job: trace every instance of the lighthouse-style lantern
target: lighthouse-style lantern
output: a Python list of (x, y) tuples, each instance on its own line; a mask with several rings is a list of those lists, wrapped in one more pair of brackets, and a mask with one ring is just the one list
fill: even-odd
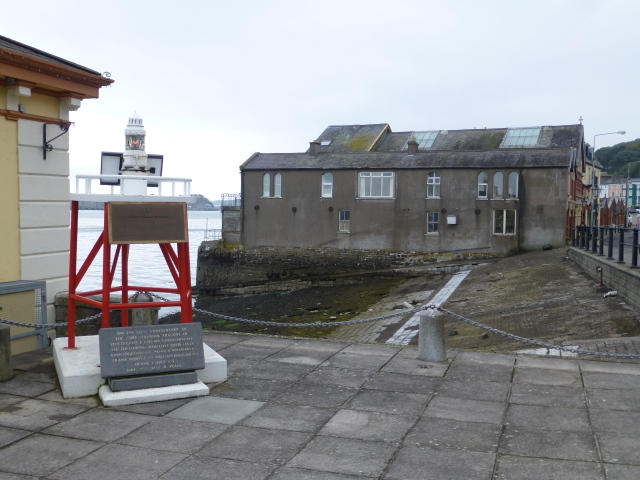
[(147, 172), (147, 161), (148, 157), (145, 151), (145, 140), (146, 132), (143, 123), (142, 118), (138, 116), (137, 112), (128, 119), (128, 123), (125, 132), (125, 150), (123, 156), (122, 173), (143, 172)]

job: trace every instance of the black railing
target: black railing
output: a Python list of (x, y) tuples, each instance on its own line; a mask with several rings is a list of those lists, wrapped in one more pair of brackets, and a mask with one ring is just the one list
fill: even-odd
[(241, 206), (241, 194), (237, 193), (238, 194), (222, 193), (221, 196), (221, 205), (224, 206)]
[(604, 249), (606, 245), (607, 249), (607, 260), (616, 260), (613, 256), (614, 249), (617, 245), (617, 263), (627, 263), (624, 256), (631, 257), (629, 267), (632, 268), (638, 268), (638, 259), (640, 231), (638, 228), (628, 228), (616, 225), (598, 227), (586, 226), (580, 226), (576, 227), (574, 236), (572, 240), (572, 246), (591, 252), (600, 256), (605, 256)]

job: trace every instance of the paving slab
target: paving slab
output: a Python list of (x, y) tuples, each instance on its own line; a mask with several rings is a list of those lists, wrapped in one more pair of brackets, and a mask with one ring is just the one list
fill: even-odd
[(233, 425), (263, 406), (265, 402), (211, 397), (201, 397), (186, 404), (178, 408), (167, 414), (169, 417), (196, 421), (218, 423), (228, 425)]
[(510, 382), (513, 374), (513, 367), (505, 365), (486, 364), (482, 365), (478, 364), (462, 363), (454, 361), (451, 366), (447, 371), (445, 377), (452, 379), (463, 380), (499, 382)]
[(419, 415), (424, 409), (431, 396), (427, 395), (378, 390), (363, 389), (352, 398), (345, 406), (345, 408), (368, 411), (401, 415)]
[(379, 477), (385, 469), (389, 461), (398, 449), (395, 444), (384, 442), (377, 442), (343, 438), (318, 436), (314, 438), (289, 462), (288, 466), (321, 471), (369, 477)]
[(251, 368), (235, 375), (241, 376), (271, 380), (289, 381), (293, 382), (301, 379), (316, 367), (313, 365), (296, 365), (274, 362), (263, 361), (251, 366)]
[(496, 452), (497, 450), (502, 427), (496, 424), (476, 422), (468, 422), (432, 417), (422, 417), (403, 441), (404, 446), (420, 447), (443, 448), (466, 450), (481, 452)]
[(376, 371), (383, 367), (389, 361), (391, 357), (387, 355), (367, 355), (360, 353), (349, 353), (341, 351), (322, 363), (322, 366), (327, 367), (371, 370)]
[(498, 461), (497, 473), (496, 480), (528, 480), (532, 479), (541, 480), (605, 480), (600, 463), (591, 462), (582, 462), (563, 460), (559, 460), (544, 458), (532, 458), (513, 456), (501, 456)]
[(28, 399), (18, 403), (13, 404), (4, 408), (0, 412), (0, 425), (34, 431), (38, 431), (72, 418), (77, 415), (89, 409), (88, 407), (36, 399)]
[(591, 426), (586, 408), (579, 409), (575, 408), (523, 405), (513, 404), (508, 407), (505, 424), (516, 427), (519, 426), (536, 429), (580, 431), (591, 431)]
[(633, 390), (638, 394), (640, 394), (640, 378), (622, 374), (598, 372), (583, 372), (583, 380), (585, 387), (589, 388), (600, 389), (627, 390)]
[(591, 432), (579, 432), (544, 430), (537, 430), (520, 427), (513, 427), (507, 426), (504, 430), (500, 451), (505, 454), (532, 457), (597, 462), (598, 458), (595, 440)]
[(388, 442), (400, 442), (418, 420), (418, 416), (409, 416), (366, 411), (348, 410), (341, 410), (320, 430), (319, 435), (331, 436)]
[(0, 472), (5, 472), (43, 477), (52, 474), (69, 464), (101, 447), (105, 443), (47, 435), (36, 433), (10, 445), (0, 450)]
[(507, 382), (484, 382), (468, 380), (462, 380), (447, 378), (443, 378), (438, 386), (438, 395), (452, 398), (456, 398), (497, 402), (505, 402), (511, 385)]
[(433, 398), (424, 412), (424, 416), (449, 419), (461, 421), (502, 424), (506, 407), (505, 403), (455, 398), (437, 395)]
[(391, 372), (416, 375), (424, 376), (443, 377), (449, 368), (449, 362), (426, 362), (417, 359), (417, 351), (412, 348), (412, 355), (403, 355), (399, 354), (395, 356), (387, 363), (382, 367), (381, 371), (386, 372)]
[(31, 431), (11, 428), (9, 427), (0, 426), (0, 448), (15, 442), (16, 441), (26, 437), (34, 433)]
[(586, 390), (589, 404), (591, 408), (608, 409), (621, 410), (640, 411), (640, 395), (637, 391), (631, 390), (590, 389)]
[(514, 384), (519, 383), (546, 385), (565, 386), (570, 387), (572, 386), (577, 387), (581, 386), (581, 380), (579, 372), (542, 368), (531, 368), (525, 367), (523, 368), (516, 368), (513, 381)]
[(334, 416), (337, 410), (329, 408), (321, 408), (306, 406), (282, 405), (273, 404), (266, 405), (243, 420), (241, 424), (245, 426), (303, 432), (316, 432)]
[(354, 388), (359, 388), (371, 378), (375, 372), (365, 370), (347, 369), (328, 367), (319, 367), (308, 374), (305, 378), (305, 382), (326, 385), (336, 385)]
[(264, 480), (272, 473), (276, 466), (243, 461), (203, 457), (196, 456), (192, 456), (177, 465), (159, 478), (161, 480)]
[(112, 480), (118, 478), (130, 480), (154, 480), (180, 462), (185, 459), (186, 455), (178, 453), (142, 448), (126, 445), (109, 444), (87, 455), (68, 466), (57, 471), (48, 478), (55, 480)]
[(273, 402), (277, 403), (321, 407), (336, 408), (341, 406), (359, 392), (358, 389), (351, 388), (338, 385), (326, 385), (302, 382), (294, 384), (286, 390), (273, 398)]
[(490, 480), (492, 476), (492, 471), (496, 456), (492, 453), (487, 453), (461, 450), (426, 448), (404, 447), (399, 452), (390, 467), (385, 478), (391, 480), (423, 480), (430, 478), (441, 480)]
[(295, 382), (289, 381), (273, 380), (258, 378), (253, 378), (238, 376), (233, 376), (225, 382), (212, 388), (210, 394), (213, 396), (259, 401), (266, 401), (279, 394), (291, 386)]
[(434, 393), (441, 383), (441, 379), (437, 377), (417, 377), (413, 375), (404, 374), (393, 372), (376, 372), (362, 387), (367, 389), (382, 390), (430, 395)]
[(593, 429), (597, 432), (623, 432), (640, 438), (640, 412), (615, 410), (595, 409), (590, 409), (590, 418)]
[(280, 468), (269, 480), (362, 480), (363, 476), (356, 476), (333, 473), (299, 469), (295, 468)]
[(154, 420), (154, 417), (119, 411), (114, 411), (101, 408), (97, 408), (89, 410), (74, 417), (68, 420), (63, 421), (45, 430), (45, 433), (62, 436), (90, 440), (109, 442), (114, 441), (128, 434), (134, 430)]
[(607, 476), (607, 480), (635, 480), (640, 478), (640, 466), (608, 464), (604, 464), (604, 468)]
[(164, 417), (147, 424), (127, 435), (117, 440), (117, 444), (130, 445), (145, 448), (189, 454), (194, 453), (230, 427), (222, 424), (181, 419), (177, 418)]
[(565, 370), (578, 372), (579, 368), (579, 363), (577, 360), (573, 360), (525, 355), (519, 355), (517, 358), (517, 367), (541, 368), (551, 370)]
[(596, 433), (604, 462), (608, 463), (634, 465), (640, 466), (640, 450), (637, 436), (626, 433), (617, 433), (606, 432), (602, 433)]
[(586, 406), (586, 397), (582, 386), (567, 387), (563, 386), (545, 385), (526, 383), (513, 383), (511, 386), (511, 393), (508, 401), (513, 404), (519, 404), (549, 406), (581, 408)]
[(264, 464), (281, 465), (287, 463), (308, 441), (313, 436), (309, 433), (280, 430), (273, 430), (241, 426), (236, 426), (218, 436), (206, 446), (197, 452), (198, 456), (234, 459)]

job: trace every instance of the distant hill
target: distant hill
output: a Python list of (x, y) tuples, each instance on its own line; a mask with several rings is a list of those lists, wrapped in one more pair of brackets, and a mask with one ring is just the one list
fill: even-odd
[[(202, 195), (198, 194), (193, 194), (192, 197), (196, 197), (196, 203), (192, 204), (188, 204), (188, 210), (202, 210), (207, 211), (220, 210), (220, 201), (216, 201), (212, 202)], [(96, 202), (80, 201), (79, 204), (79, 209), (84, 210), (103, 210), (104, 204), (103, 202)]]
[[(612, 175), (618, 175), (626, 177), (628, 172), (630, 177), (640, 177), (640, 138), (632, 141), (617, 144), (611, 147), (605, 147), (601, 148), (596, 151), (596, 158), (603, 166), (603, 170)], [(639, 162), (634, 164), (628, 165), (632, 162)]]

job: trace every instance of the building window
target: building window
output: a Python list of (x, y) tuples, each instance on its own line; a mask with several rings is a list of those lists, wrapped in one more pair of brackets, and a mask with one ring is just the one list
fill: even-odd
[(427, 198), (440, 198), (440, 177), (439, 173), (435, 172), (431, 172), (428, 174), (427, 189)]
[(281, 191), (281, 174), (277, 173), (274, 176), (274, 197), (280, 197), (282, 196)]
[(348, 210), (340, 210), (339, 213), (339, 232), (350, 232), (350, 211)]
[(263, 176), (263, 192), (262, 196), (265, 197), (269, 197), (270, 195), (270, 174), (266, 172)]
[(519, 174), (516, 172), (510, 172), (508, 179), (508, 199), (518, 199), (518, 192)]
[(403, 151), (408, 149), (408, 143), (411, 139), (415, 139), (418, 144), (418, 149), (425, 149), (430, 148), (433, 144), (438, 134), (438, 131), (424, 131), (420, 132), (413, 132), (409, 139), (403, 147)]
[(394, 172), (361, 172), (359, 175), (359, 197), (364, 198), (393, 198), (394, 192)]
[(486, 172), (480, 172), (478, 175), (478, 198), (485, 199), (488, 197), (488, 176)]
[(534, 127), (532, 128), (528, 128), (508, 129), (508, 130), (503, 140), (502, 147), (523, 147), (537, 145), (541, 129), (540, 127)]
[(332, 197), (333, 183), (333, 174), (331, 173), (324, 173), (322, 176), (322, 191), (321, 196), (324, 197)]
[(516, 219), (516, 210), (494, 210), (494, 235), (515, 235)]
[(495, 172), (493, 179), (493, 197), (491, 198), (498, 199), (504, 199), (503, 188), (503, 172)]
[(437, 234), (439, 230), (438, 231), (439, 223), (439, 213), (437, 212), (428, 212), (427, 215), (427, 234)]

